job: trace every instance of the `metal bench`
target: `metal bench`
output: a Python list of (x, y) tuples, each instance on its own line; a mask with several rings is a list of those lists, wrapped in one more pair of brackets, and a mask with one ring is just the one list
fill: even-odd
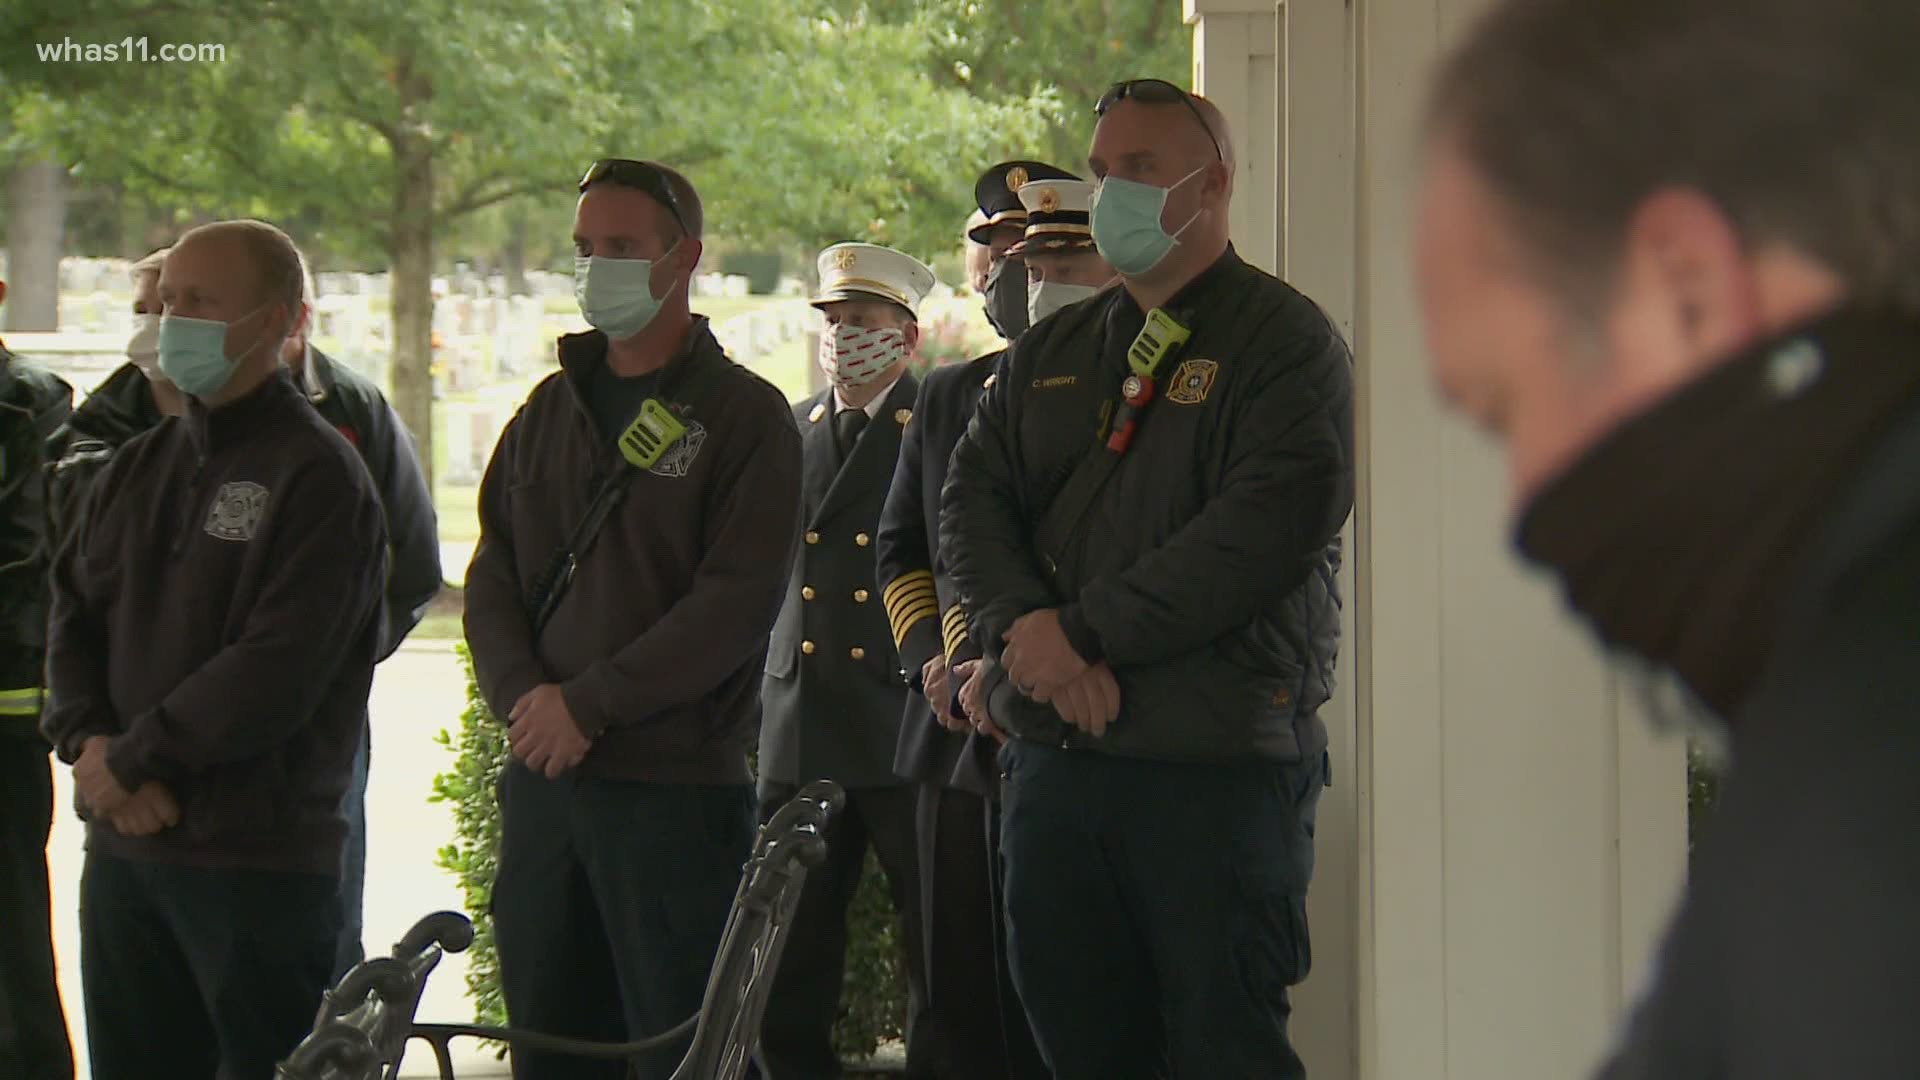
[(408, 1044), (417, 1038), (433, 1048), (441, 1080), (455, 1080), (449, 1048), (452, 1039), (467, 1037), (496, 1040), (507, 1045), (586, 1058), (630, 1061), (693, 1037), (671, 1080), (738, 1080), (743, 1077), (757, 1041), (766, 1001), (808, 868), (820, 865), (826, 855), (825, 826), (844, 804), (844, 792), (830, 781), (816, 781), (805, 788), (761, 827), (734, 899), (699, 1012), (674, 1028), (643, 1040), (615, 1044), (575, 1040), (519, 1029), (473, 1024), (418, 1023), (415, 1016), (426, 980), (446, 953), (463, 952), (473, 941), (472, 923), (459, 912), (435, 912), (416, 923), (387, 957), (370, 959), (352, 969), (323, 999), (313, 1030), (275, 1071), (280, 1080), (396, 1080)]

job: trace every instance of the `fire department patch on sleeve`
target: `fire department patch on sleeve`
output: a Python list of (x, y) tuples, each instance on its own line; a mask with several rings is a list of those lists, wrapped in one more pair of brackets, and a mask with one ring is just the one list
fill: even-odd
[(1218, 365), (1215, 361), (1203, 359), (1186, 360), (1179, 366), (1169, 384), (1167, 399), (1171, 402), (1183, 405), (1196, 405), (1205, 401), (1217, 376)]
[(244, 542), (252, 539), (267, 507), (270, 492), (264, 487), (254, 482), (239, 481), (224, 483), (213, 498), (204, 530), (213, 537), (227, 541)]
[(685, 434), (663, 453), (661, 457), (649, 470), (653, 474), (670, 478), (679, 478), (687, 475), (707, 436), (704, 426), (695, 421), (687, 420)]

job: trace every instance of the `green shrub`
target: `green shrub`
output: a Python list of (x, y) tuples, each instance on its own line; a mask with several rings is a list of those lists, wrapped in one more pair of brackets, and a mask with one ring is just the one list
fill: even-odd
[(496, 795), (498, 778), (509, 756), (505, 725), (494, 722), (474, 679), (470, 654), (464, 642), (457, 647), (465, 674), (466, 702), (457, 733), (439, 732), (435, 740), (456, 754), (453, 768), (434, 777), (432, 801), (452, 805), (456, 839), (439, 850), (437, 864), (456, 875), (463, 891), (466, 912), (474, 923), (475, 939), (469, 951), (466, 979), (479, 1024), (506, 1024), (490, 910), (491, 891), (496, 876), (501, 835), (499, 809)]
[(843, 1059), (856, 1060), (872, 1057), (880, 1042), (901, 1037), (904, 1025), (906, 994), (899, 929), (886, 879), (874, 855), (869, 850), (862, 877), (848, 912), (849, 928), (844, 989), (834, 1035), (834, 1047)]
[(749, 282), (749, 292), (753, 295), (770, 295), (777, 292), (785, 258), (778, 252), (759, 252), (737, 251), (723, 254), (718, 262), (721, 274), (745, 276)]
[[(488, 914), (501, 837), (496, 783), (509, 755), (505, 726), (493, 720), (474, 680), (470, 656), (464, 644), (458, 647), (466, 677), (467, 697), (457, 732), (441, 731), (435, 739), (456, 754), (452, 769), (435, 777), (431, 800), (453, 806), (456, 839), (439, 850), (438, 864), (458, 877), (476, 934), (468, 956), (467, 984), (480, 1024), (506, 1024), (491, 918)], [(881, 1041), (899, 1037), (904, 1025), (905, 995), (898, 931), (884, 877), (870, 852), (865, 872), (850, 910), (846, 986), (833, 1043), (844, 1057), (870, 1057)]]

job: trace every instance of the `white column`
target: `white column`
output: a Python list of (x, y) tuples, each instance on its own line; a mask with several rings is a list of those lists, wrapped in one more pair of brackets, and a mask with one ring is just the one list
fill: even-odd
[[(1276, 19), (1271, 115), (1250, 99), (1268, 4), (1189, 0), (1200, 89), (1223, 106), (1247, 148), (1267, 123), (1276, 134), (1271, 150), (1243, 154), (1234, 238), (1258, 262), (1253, 236), (1274, 236), (1273, 267), (1321, 303), (1349, 334), (1357, 355), (1358, 501), (1350, 541), (1342, 691), (1328, 707), (1337, 781), (1323, 802), (1313, 897), (1314, 974), (1298, 995), (1295, 1031), (1315, 1080), (1521, 1080), (1581, 1076), (1593, 1063), (1642, 975), (1685, 864), (1684, 757), (1678, 742), (1655, 740), (1550, 589), (1520, 569), (1509, 554), (1505, 470), (1493, 446), (1442, 412), (1430, 390), (1409, 270), (1421, 100), (1434, 62), (1481, 0), (1292, 0)], [(1270, 160), (1285, 169), (1249, 185), (1250, 166)]]
[(1237, 170), (1230, 233), (1242, 258), (1272, 273), (1279, 268), (1281, 204), (1280, 116), (1279, 5), (1275, 0), (1185, 0), (1185, 18), (1194, 29), (1193, 89), (1219, 106), (1229, 119), (1236, 145)]

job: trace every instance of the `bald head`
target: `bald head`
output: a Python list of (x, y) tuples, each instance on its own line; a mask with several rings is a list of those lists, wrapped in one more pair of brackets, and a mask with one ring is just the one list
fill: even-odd
[[(1227, 246), (1233, 179), (1233, 147), (1225, 118), (1211, 102), (1189, 94), (1184, 99), (1146, 100), (1130, 96), (1111, 103), (1096, 125), (1087, 162), (1096, 180), (1118, 179), (1164, 189), (1168, 192), (1160, 220), (1160, 227), (1179, 241), (1164, 260), (1141, 274), (1126, 273), (1130, 283), (1159, 278), (1180, 282), (1213, 262)], [(1094, 211), (1096, 239), (1102, 236), (1098, 201)], [(1127, 264), (1103, 250), (1118, 268)]]
[(1219, 155), (1231, 173), (1236, 168), (1236, 155), (1230, 127), (1224, 113), (1210, 100), (1199, 95), (1190, 95), (1190, 99), (1209, 132), (1217, 142)]
[(242, 220), (214, 223), (188, 231), (164, 256), (157, 290), (168, 316), (226, 323), (225, 351), (235, 367), (229, 379), (217, 392), (195, 393), (213, 407), (242, 396), (264, 381), (279, 364), (279, 347), (299, 319), (305, 266), (297, 248), (284, 232), (265, 222)]

